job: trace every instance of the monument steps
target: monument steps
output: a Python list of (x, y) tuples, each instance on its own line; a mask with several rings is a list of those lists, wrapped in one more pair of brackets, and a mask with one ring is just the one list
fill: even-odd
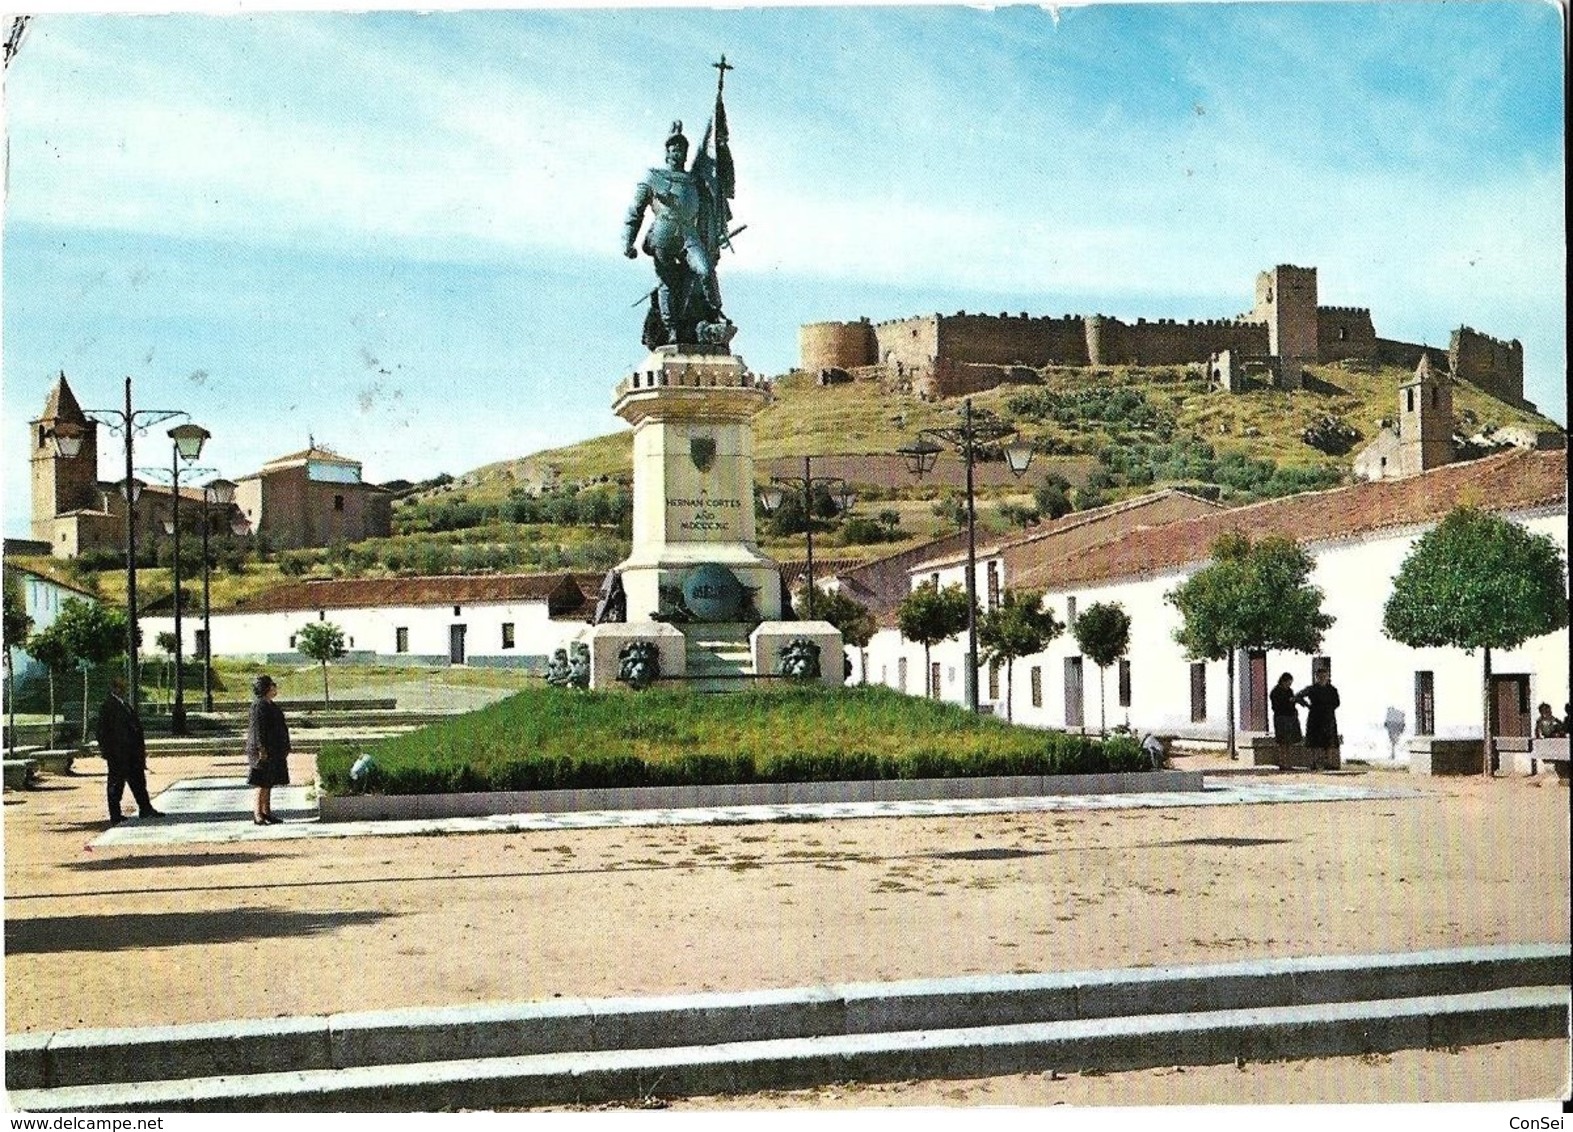
[(756, 676), (750, 639), (751, 625), (736, 623), (698, 623), (682, 626), (685, 639), (686, 667), (685, 687), (690, 691), (705, 693), (725, 693), (738, 691)]
[(395, 1111), (574, 1104), (810, 1086), (834, 1082), (961, 1078), (1049, 1070), (1068, 1073), (1340, 1056), (1566, 1036), (1569, 1016), (1566, 944), (1517, 944), (1395, 954), (1269, 959), (1185, 967), (978, 976), (636, 998), (580, 999), (204, 1023), (186, 1026), (13, 1035), (7, 1038), (7, 1082), (13, 1107), (25, 1111)]

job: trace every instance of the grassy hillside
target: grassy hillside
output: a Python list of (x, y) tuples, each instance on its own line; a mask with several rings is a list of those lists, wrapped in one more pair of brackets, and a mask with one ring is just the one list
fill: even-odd
[[(1125, 497), (1170, 484), (1184, 484), (1233, 503), (1347, 480), (1354, 455), (1397, 411), (1397, 390), (1409, 372), (1395, 367), (1363, 372), (1332, 366), (1314, 367), (1303, 390), (1288, 392), (1259, 387), (1237, 395), (1208, 389), (1198, 367), (1153, 368), (1048, 369), (1036, 384), (1006, 385), (974, 396), (974, 410), (994, 413), (1032, 442), (1039, 453), (1025, 478), (1015, 481), (998, 465), (981, 469), (979, 515), (984, 531), (1006, 531), (1033, 503), (1033, 491), (1054, 475), (1067, 481), (1078, 506)], [(627, 556), (631, 429), (613, 434), (471, 470), (446, 483), (415, 492), (395, 505), (395, 537), (321, 550), (289, 552), (213, 576), (216, 609), (293, 576), (568, 570), (597, 574)], [(928, 403), (865, 381), (826, 387), (799, 373), (776, 380), (774, 401), (754, 419), (759, 479), (800, 471), (790, 457), (822, 456), (814, 471), (854, 480), (860, 496), (855, 515), (885, 524), (881, 542), (856, 542), (840, 521), (823, 522), (815, 537), (816, 557), (868, 559), (957, 529), (958, 463), (950, 456), (944, 473), (916, 482), (893, 454), (921, 429), (957, 423), (961, 401)], [(1453, 387), (1457, 432), (1465, 437), (1512, 425), (1555, 430), (1556, 424), (1461, 383)], [(1358, 434), (1346, 451), (1330, 454), (1305, 443), (1304, 431), (1327, 418)], [(67, 568), (70, 579), (116, 602), (124, 599), (124, 575), (114, 568), (92, 576)], [(761, 547), (778, 560), (800, 559), (805, 551), (802, 533), (774, 534), (761, 522)], [(144, 569), (139, 573), (144, 602), (170, 592), (168, 569)], [(593, 498), (601, 508), (593, 515), (580, 505)]]

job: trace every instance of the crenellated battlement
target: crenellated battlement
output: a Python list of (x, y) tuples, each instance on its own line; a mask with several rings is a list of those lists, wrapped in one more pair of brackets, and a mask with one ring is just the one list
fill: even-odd
[[(834, 368), (850, 371), (877, 366), (899, 384), (926, 396), (954, 396), (1013, 379), (1011, 375), (1052, 366), (1207, 364), (1215, 355), (1228, 350), (1240, 356), (1283, 359), (1275, 368), (1286, 387), (1297, 388), (1302, 365), (1361, 358), (1376, 362), (1412, 356), (1421, 348), (1378, 338), (1369, 307), (1318, 304), (1316, 267), (1280, 265), (1256, 275), (1253, 308), (1237, 316), (1201, 319), (1139, 316), (1132, 322), (1105, 313), (1049, 315), (1024, 311), (929, 313), (891, 319), (820, 322), (801, 326), (802, 369), (812, 373)], [(1449, 355), (1454, 370), (1506, 400), (1522, 401), (1522, 347), (1460, 327)]]

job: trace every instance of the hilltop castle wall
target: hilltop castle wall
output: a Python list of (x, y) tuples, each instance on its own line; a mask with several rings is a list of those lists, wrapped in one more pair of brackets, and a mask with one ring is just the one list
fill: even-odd
[(1503, 401), (1516, 405), (1524, 404), (1523, 351), (1520, 341), (1505, 342), (1480, 333), (1464, 325), (1452, 333), (1449, 350), (1449, 362), (1453, 376), (1476, 385)]
[(826, 322), (807, 324), (800, 327), (800, 354), (803, 370), (813, 373), (825, 368), (851, 369), (874, 364), (878, 359), (873, 325), (865, 318), (854, 322)]
[(1369, 309), (1354, 307), (1324, 307), (1317, 308), (1317, 355), (1320, 361), (1334, 361), (1350, 358), (1372, 359), (1377, 354), (1377, 338)]
[[(812, 374), (830, 368), (852, 371), (877, 366), (884, 377), (924, 397), (948, 397), (979, 392), (1009, 381), (1033, 380), (1032, 371), (1048, 366), (1178, 365), (1206, 363), (1227, 351), (1237, 366), (1272, 357), (1276, 381), (1286, 388), (1298, 388), (1303, 365), (1356, 359), (1413, 369), (1425, 352), (1439, 365), (1441, 351), (1377, 336), (1369, 308), (1317, 305), (1317, 269), (1280, 265), (1257, 275), (1253, 309), (1237, 318), (1211, 320), (1139, 319), (1133, 324), (1105, 315), (1030, 316), (1026, 314), (935, 314), (885, 321), (825, 322), (802, 325), (800, 332), (802, 368)], [(1454, 333), (1448, 359), (1454, 374), (1511, 403), (1523, 404), (1523, 353), (1518, 341), (1502, 342), (1463, 326)]]

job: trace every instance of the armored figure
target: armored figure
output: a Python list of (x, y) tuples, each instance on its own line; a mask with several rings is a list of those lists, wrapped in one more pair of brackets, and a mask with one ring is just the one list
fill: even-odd
[[(734, 178), (722, 92), (727, 63), (721, 58), (715, 115), (690, 168), (687, 164), (689, 145), (680, 121), (673, 122), (665, 143), (665, 166), (651, 169), (639, 182), (624, 224), (624, 255), (637, 258), (636, 244), (653, 259), (658, 282), (652, 294), (642, 339), (647, 347), (682, 344), (726, 347), (737, 330), (723, 312), (716, 269), (721, 250), (729, 245), (730, 199), (734, 192)], [(652, 215), (641, 244), (638, 239), (647, 209)]]

